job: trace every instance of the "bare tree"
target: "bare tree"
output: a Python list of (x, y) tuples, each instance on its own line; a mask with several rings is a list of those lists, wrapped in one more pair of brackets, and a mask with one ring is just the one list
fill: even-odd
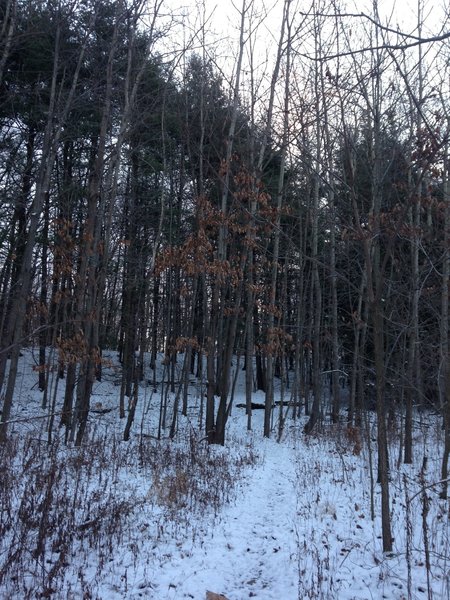
[[(289, 141), (289, 108), (290, 102), (291, 44), (292, 24), (290, 12), (291, 0), (285, 0), (280, 38), (278, 49), (276, 67), (272, 81), (271, 96), (272, 101), (281, 61), (282, 48), (285, 47), (284, 84), (284, 98), (280, 164), (276, 200), (276, 215), (273, 242), (271, 280), (269, 286), (269, 301), (267, 325), (267, 344), (266, 389), (264, 423), (264, 437), (270, 437), (271, 417), (274, 401), (274, 356), (279, 343), (279, 333), (274, 329), (276, 307), (277, 285), (279, 263), (281, 211), (284, 195), (285, 172)], [(283, 410), (281, 405), (280, 416)], [(272, 105), (269, 110), (274, 110)], [(284, 34), (286, 28), (286, 40)], [(280, 429), (282, 425), (280, 420)]]
[[(222, 286), (219, 277), (214, 285), (212, 294), (209, 339), (207, 358), (207, 378), (206, 433), (210, 443), (224, 443), (225, 427), (229, 412), (227, 406), (231, 360), (230, 347), (234, 347), (234, 337), (232, 329), (228, 345), (224, 348), (225, 354), (221, 358), (217, 355), (220, 375), (220, 401), (216, 416), (215, 411), (215, 393), (217, 389), (215, 362), (216, 352), (220, 354), (220, 332), (223, 326), (221, 299)], [(223, 162), (222, 175), (222, 186), (220, 210), (223, 221), (219, 228), (217, 252), (218, 263), (224, 265), (227, 257), (227, 229), (226, 218), (228, 211), (228, 201), (230, 192), (231, 166), (239, 108), (240, 86), (246, 38), (246, 25), (247, 15), (253, 1), (243, 0), (240, 10), (239, 45), (234, 77), (233, 95), (229, 127), (226, 146), (226, 155)], [(225, 362), (221, 363), (224, 357)]]

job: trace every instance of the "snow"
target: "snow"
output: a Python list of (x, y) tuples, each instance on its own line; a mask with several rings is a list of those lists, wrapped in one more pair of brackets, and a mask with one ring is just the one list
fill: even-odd
[(295, 508), (295, 463), (292, 449), (288, 446), (267, 442), (264, 446), (265, 459), (247, 475), (236, 500), (223, 510), (220, 520), (188, 557), (178, 555), (171, 563), (162, 565), (155, 578), (159, 583), (158, 598), (199, 598), (202, 590), (213, 590), (222, 592), (230, 600), (244, 597), (275, 599), (296, 597), (297, 585), (297, 570), (295, 528), (296, 513)]
[[(371, 520), (368, 440), (375, 436), (373, 423), (366, 434), (361, 430), (361, 443), (342, 426), (326, 425), (323, 431), (307, 437), (301, 432), (305, 421), (288, 419), (281, 441), (262, 438), (263, 410), (253, 412), (253, 432), (246, 432), (245, 409), (234, 407), (229, 421), (226, 446), (207, 448), (197, 422), (202, 390), (195, 384), (191, 389), (189, 418), (180, 418), (177, 440), (156, 442), (153, 438), (157, 430), (160, 394), (143, 385), (130, 443), (121, 441), (124, 424), (118, 417), (117, 366), (105, 367), (103, 382), (95, 385), (92, 403), (111, 412), (91, 412), (87, 440), (81, 449), (63, 444), (63, 432), (55, 424), (53, 450), (46, 449), (46, 412), (41, 407), (41, 395), (35, 387), (37, 375), (32, 370), (33, 352), (26, 350), (21, 365), (21, 380), (10, 433), (15, 442), (14, 470), (4, 469), (3, 499), (8, 478), (10, 495), (2, 508), (0, 548), (0, 598), (16, 600), (30, 597), (175, 600), (185, 598), (204, 599), (208, 590), (232, 600), (256, 597), (260, 600), (323, 599), (349, 600), (450, 598), (450, 557), (447, 502), (438, 498), (439, 464), (442, 448), (439, 420), (431, 414), (418, 415), (415, 433), (415, 465), (397, 465), (399, 438), (391, 432), (391, 496), (394, 549), (390, 556), (382, 553), (379, 487), (374, 483), (375, 520)], [(43, 524), (45, 490), (51, 490), (53, 502), (62, 506), (48, 521), (43, 553), (33, 552)], [(26, 470), (27, 461), (44, 469), (59, 465), (53, 489), (37, 471)], [(55, 539), (63, 539), (62, 526), (75, 528), (64, 555)], [(244, 402), (243, 377), (238, 383), (234, 404)], [(424, 492), (420, 474), (424, 452), (428, 456)], [(424, 539), (428, 540), (430, 560), (429, 583), (427, 577)], [(16, 567), (6, 566), (8, 558), (20, 545), (25, 546), (15, 555)], [(25, 510), (26, 505), (35, 513), (36, 525)], [(429, 506), (424, 530), (424, 498)], [(407, 537), (407, 499), (411, 534)], [(256, 393), (255, 402), (263, 402), (263, 395)], [(109, 354), (112, 363), (117, 362), (114, 353)]]

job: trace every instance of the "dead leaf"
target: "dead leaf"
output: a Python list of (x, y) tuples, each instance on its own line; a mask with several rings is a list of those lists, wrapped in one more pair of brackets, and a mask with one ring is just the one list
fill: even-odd
[(210, 591), (207, 591), (206, 594), (206, 600), (228, 600), (224, 595), (215, 593)]

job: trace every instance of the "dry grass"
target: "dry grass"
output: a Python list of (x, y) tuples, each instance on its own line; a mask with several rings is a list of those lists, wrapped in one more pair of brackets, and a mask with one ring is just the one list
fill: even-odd
[[(59, 597), (76, 598), (96, 598), (95, 586), (86, 574), (95, 571), (95, 580), (101, 580), (117, 556), (118, 548), (126, 548), (135, 562), (139, 561), (139, 545), (133, 542), (138, 535), (134, 528), (139, 516), (144, 515), (148, 524), (162, 518), (166, 530), (183, 527), (187, 531), (193, 513), (217, 515), (222, 505), (230, 499), (243, 468), (256, 460), (252, 448), (244, 448), (233, 457), (221, 449), (210, 448), (192, 436), (188, 444), (142, 440), (127, 443), (119, 442), (113, 437), (90, 439), (80, 448), (67, 447), (57, 440), (50, 446), (38, 439), (13, 437), (0, 447), (0, 458), (3, 470), (0, 480), (0, 586), (4, 597), (22, 599)], [(158, 544), (158, 528), (149, 526), (149, 532), (154, 535), (153, 543)]]

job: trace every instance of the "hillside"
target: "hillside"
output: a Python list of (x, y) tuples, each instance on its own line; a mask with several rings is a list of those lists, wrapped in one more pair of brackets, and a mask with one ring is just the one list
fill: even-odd
[[(180, 416), (179, 429), (174, 441), (168, 440), (168, 428), (162, 431), (161, 441), (156, 440), (161, 396), (143, 383), (129, 442), (122, 441), (124, 425), (118, 414), (117, 362), (115, 353), (108, 353), (102, 382), (95, 385), (87, 432), (81, 448), (64, 442), (64, 429), (58, 426), (63, 397), (56, 391), (54, 408), (43, 410), (35, 381), (33, 351), (25, 350), (20, 361), (20, 390), (15, 399), (15, 413), (8, 442), (1, 447), (0, 597), (13, 600), (32, 598), (118, 600), (144, 598), (167, 600), (186, 598), (203, 600), (209, 590), (233, 600), (256, 597), (261, 600), (327, 599), (348, 600), (447, 598), (449, 593), (448, 503), (438, 498), (440, 427), (435, 415), (418, 412), (414, 430), (415, 462), (411, 466), (396, 465), (399, 441), (396, 433), (390, 433), (393, 552), (383, 555), (380, 518), (371, 519), (371, 483), (368, 439), (374, 437), (373, 414), (366, 414), (370, 435), (363, 429), (347, 429), (345, 424), (324, 426), (308, 437), (302, 432), (306, 417), (294, 421), (288, 416), (281, 441), (262, 438), (263, 411), (254, 410), (252, 432), (245, 433), (245, 409), (232, 407), (225, 447), (207, 445), (198, 423), (201, 387), (192, 379), (188, 407), (193, 419)], [(234, 402), (239, 405), (244, 394), (244, 371), (239, 371)], [(49, 414), (52, 410), (56, 413), (51, 445), (47, 444)], [(380, 493), (374, 483), (374, 510), (379, 515)], [(169, 392), (167, 411), (171, 417), (174, 398)]]

